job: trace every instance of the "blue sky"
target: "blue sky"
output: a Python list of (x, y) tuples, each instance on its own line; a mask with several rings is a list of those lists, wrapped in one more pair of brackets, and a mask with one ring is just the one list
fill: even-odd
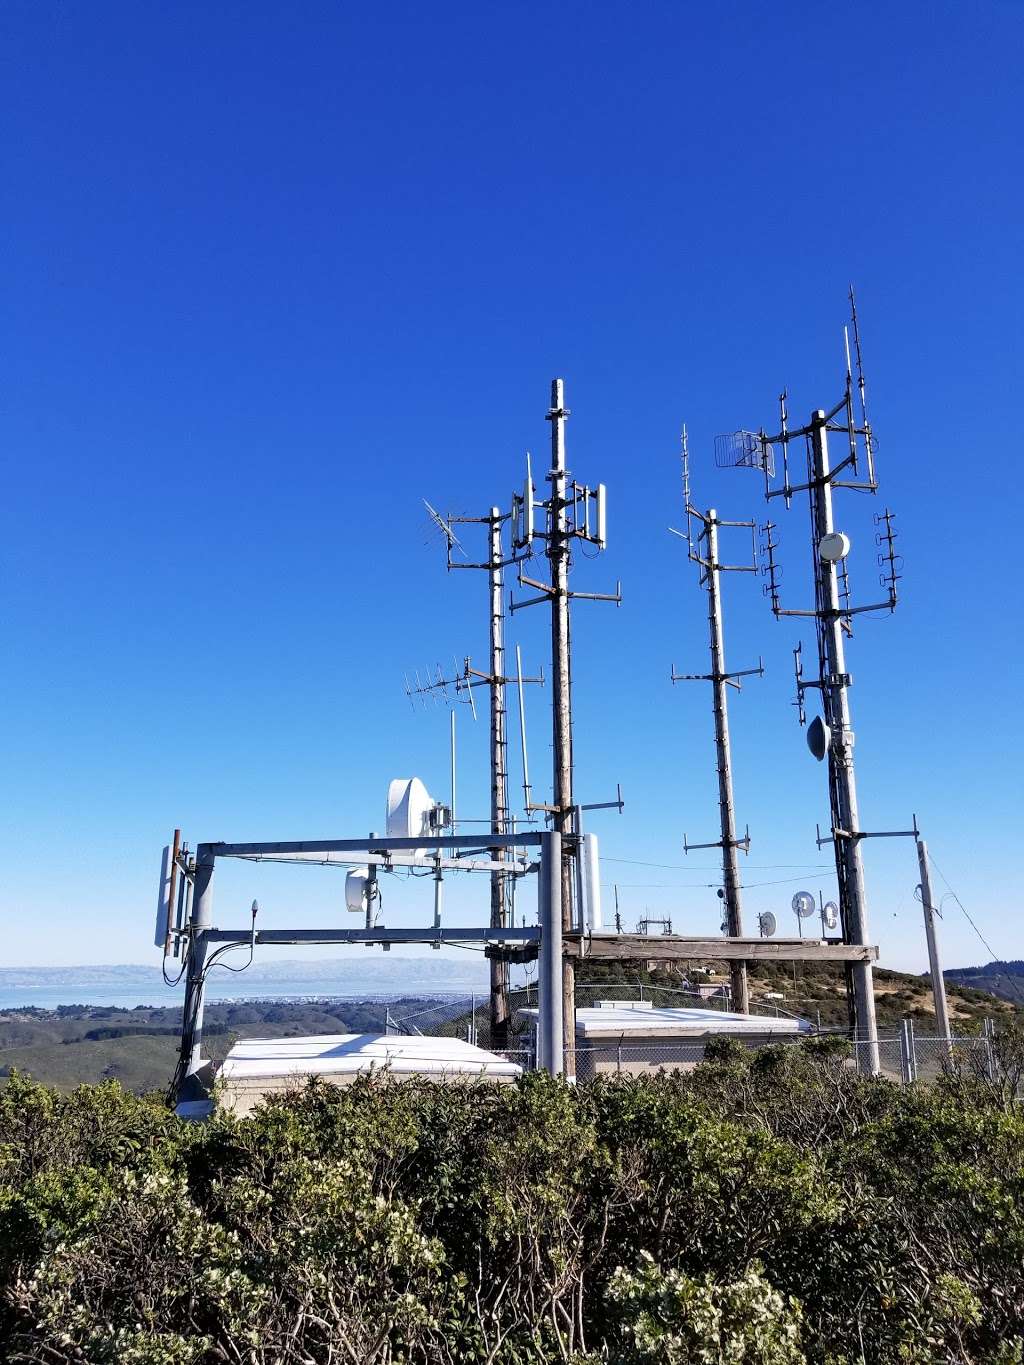
[[(1019, 440), (1021, 179), (1019, 82), (1024, 14), (1013, 4), (834, 7), (803, 5), (88, 5), (45, 1), (5, 6), (2, 22), (4, 363), (0, 375), (4, 492), (3, 960), (7, 964), (148, 961), (159, 849), (177, 823), (190, 839), (314, 837), (379, 829), (387, 780), (416, 772), (441, 794), (447, 786), (447, 716), (411, 710), (401, 692), (405, 670), (486, 648), (486, 605), (480, 576), (446, 575), (419, 501), (474, 514), (509, 501), (528, 447), (544, 458), (549, 379), (565, 376), (572, 471), (609, 487), (609, 551), (576, 572), (579, 589), (624, 588), (622, 609), (579, 604), (574, 621), (578, 795), (604, 801), (621, 781), (627, 812), (599, 816), (606, 895), (617, 882), (627, 922), (649, 908), (691, 933), (718, 929), (712, 856), (682, 853), (682, 837), (714, 838), (716, 809), (709, 695), (698, 685), (671, 688), (668, 669), (705, 667), (704, 606), (679, 541), (678, 429), (689, 424), (696, 496), (731, 517), (765, 517), (757, 477), (711, 467), (715, 432), (772, 423), (783, 384), (797, 418), (840, 397), (847, 281), (857, 282), (882, 491), (842, 503), (856, 593), (876, 591), (872, 514), (887, 502), (898, 512), (906, 576), (896, 617), (860, 623), (849, 651), (864, 827), (905, 827), (916, 810), (935, 857), (997, 955), (1024, 956), (1014, 867), (1020, 820)], [(747, 915), (774, 908), (788, 928), (792, 891), (833, 885), (813, 831), (827, 816), (824, 781), (793, 718), (790, 652), (800, 630), (774, 621), (754, 580), (727, 583), (728, 652), (733, 665), (767, 664), (733, 705), (737, 815), (752, 828)], [(218, 874), (218, 921), (229, 922), (259, 895), (268, 925), (345, 921), (337, 873), (242, 867)], [(925, 964), (912, 844), (878, 840), (866, 847), (872, 928), (889, 966)], [(461, 809), (485, 814), (485, 729), (459, 710)], [(809, 593), (806, 507), (779, 514), (787, 597), (800, 606)], [(942, 932), (947, 966), (986, 959), (988, 952), (950, 900)], [(529, 698), (532, 768), (538, 787), (549, 762), (545, 692)], [(529, 666), (545, 661), (544, 623), (536, 611), (513, 622)], [(388, 895), (388, 922), (415, 922), (428, 908), (403, 884)], [(451, 889), (452, 914), (481, 920), (484, 884)]]

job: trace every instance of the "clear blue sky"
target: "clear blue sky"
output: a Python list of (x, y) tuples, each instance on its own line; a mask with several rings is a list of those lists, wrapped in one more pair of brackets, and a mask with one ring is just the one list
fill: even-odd
[[(712, 857), (682, 854), (682, 836), (713, 838), (716, 818), (710, 699), (701, 687), (671, 688), (668, 669), (705, 666), (704, 608), (679, 543), (678, 425), (689, 423), (697, 497), (736, 517), (765, 515), (756, 476), (711, 468), (715, 432), (770, 423), (784, 383), (797, 417), (840, 396), (846, 283), (857, 283), (884, 501), (898, 510), (906, 572), (898, 615), (860, 624), (849, 652), (864, 826), (905, 827), (916, 810), (938, 861), (999, 956), (1024, 956), (1020, 924), (1020, 460), (1021, 247), (1020, 82), (1024, 12), (1018, 4), (880, 6), (140, 4), (8, 3), (2, 23), (2, 362), (4, 719), (2, 963), (148, 961), (158, 854), (175, 823), (197, 839), (314, 837), (379, 829), (387, 779), (416, 772), (441, 794), (447, 787), (447, 717), (412, 711), (401, 694), (404, 670), (485, 648), (484, 581), (446, 574), (419, 500), (468, 513), (507, 503), (527, 447), (544, 452), (549, 378), (566, 377), (571, 469), (610, 488), (609, 552), (578, 570), (579, 588), (624, 587), (621, 610), (581, 604), (575, 613), (578, 794), (606, 800), (621, 781), (628, 811), (600, 817), (606, 888), (618, 882), (627, 916), (665, 909), (684, 932), (718, 929)], [(728, 583), (729, 658), (770, 669), (733, 703), (738, 815), (752, 830), (747, 914), (774, 907), (788, 930), (791, 892), (832, 885), (812, 837), (827, 815), (824, 782), (790, 710), (792, 627), (774, 622), (755, 582)], [(219, 874), (217, 920), (239, 919), (255, 893), (270, 924), (344, 918), (337, 873), (243, 868)], [(924, 967), (912, 845), (879, 841), (867, 847), (872, 926), (890, 966)], [(859, 595), (877, 592), (869, 499), (846, 499), (840, 518), (854, 539), (851, 578)], [(460, 712), (463, 811), (485, 814), (484, 729)], [(807, 519), (803, 504), (779, 516), (790, 603), (807, 598)], [(989, 956), (954, 905), (946, 903), (947, 966)], [(543, 693), (530, 698), (532, 764), (538, 784), (549, 760)], [(545, 659), (543, 621), (515, 619), (529, 666)], [(392, 924), (427, 913), (402, 885), (384, 907)], [(484, 886), (451, 892), (460, 916), (482, 918)]]

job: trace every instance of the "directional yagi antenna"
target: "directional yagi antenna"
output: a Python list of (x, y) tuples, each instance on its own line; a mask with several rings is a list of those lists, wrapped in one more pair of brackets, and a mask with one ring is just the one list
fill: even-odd
[(422, 501), (431, 521), (446, 539), (450, 553), (451, 549), (455, 547), (465, 556), (465, 552), (460, 542), (448, 523), (425, 498)]

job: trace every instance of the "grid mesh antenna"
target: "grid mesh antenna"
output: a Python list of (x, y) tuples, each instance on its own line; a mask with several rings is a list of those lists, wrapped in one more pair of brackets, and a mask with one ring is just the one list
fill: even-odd
[(715, 437), (715, 465), (720, 468), (733, 467), (755, 468), (764, 471), (771, 477), (774, 473), (774, 451), (772, 446), (756, 433), (741, 430), (735, 432), (720, 434)]

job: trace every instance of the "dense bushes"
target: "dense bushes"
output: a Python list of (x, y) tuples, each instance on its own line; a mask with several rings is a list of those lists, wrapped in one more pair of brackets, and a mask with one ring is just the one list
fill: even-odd
[(113, 1083), (61, 1096), (14, 1076), (0, 1091), (0, 1358), (14, 1362), (102, 1362), (153, 1365), (217, 1362), (569, 1362), (790, 1364), (794, 1362), (1022, 1362), (1024, 1354), (1024, 1119), (993, 1092), (968, 1083), (906, 1088), (856, 1078), (833, 1048), (721, 1052), (690, 1075), (571, 1088), (535, 1074), (514, 1087), (367, 1083), (340, 1090), (319, 1084), (239, 1121), (224, 1116), (203, 1127), (180, 1124), (157, 1103), (132, 1098)]

